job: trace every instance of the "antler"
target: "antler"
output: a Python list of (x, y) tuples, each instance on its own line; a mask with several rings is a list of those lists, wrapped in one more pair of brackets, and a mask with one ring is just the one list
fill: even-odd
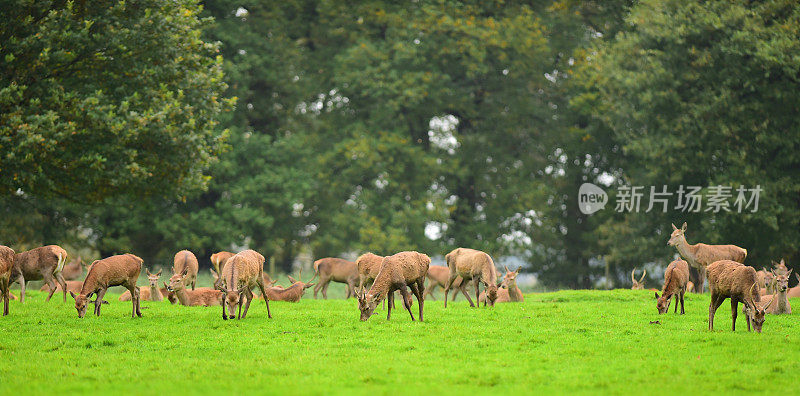
[(643, 281), (646, 276), (646, 269), (645, 269), (643, 274), (639, 281), (639, 283), (642, 283)]
[(504, 266), (504, 270), (505, 268), (506, 272), (511, 272), (505, 264)]
[(631, 273), (631, 278), (633, 283), (636, 283), (635, 276), (634, 278), (635, 269), (636, 268), (634, 268)]

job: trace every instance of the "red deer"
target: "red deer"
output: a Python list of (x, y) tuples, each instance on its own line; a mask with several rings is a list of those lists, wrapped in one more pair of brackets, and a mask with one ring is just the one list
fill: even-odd
[[(426, 297), (429, 295), (435, 300), (433, 292), (437, 286), (439, 286), (444, 289), (449, 278), (450, 271), (448, 266), (430, 266), (427, 275), (429, 282), (429, 284), (424, 293)], [(465, 296), (467, 295), (466, 286), (462, 278), (457, 277), (453, 283), (453, 287), (458, 288)], [(454, 302), (458, 294), (457, 290), (451, 297)]]
[[(524, 302), (524, 297), (516, 282), (516, 277), (518, 276), (520, 268), (512, 272), (508, 268), (504, 266), (506, 273), (504, 279), (501, 283), (501, 287), (497, 291), (497, 298), (495, 303), (516, 302)], [(485, 291), (480, 293), (479, 302), (486, 302), (486, 294)]]
[[(456, 248), (445, 256), (446, 261), (450, 270), (449, 278), (445, 288), (445, 301), (444, 306), (447, 307), (447, 295), (455, 280), (459, 275), (465, 281), (472, 280), (475, 289), (476, 297), (478, 301), (480, 290), (479, 286), (482, 281), (486, 287), (488, 305), (493, 306), (497, 296), (497, 275), (495, 266), (493, 260), (487, 253), (477, 250), (466, 248)], [(469, 296), (465, 294), (472, 308), (476, 306)]]
[(50, 286), (51, 290), (46, 300), (49, 301), (56, 289), (56, 282), (62, 286), (64, 300), (66, 303), (66, 291), (65, 280), (61, 273), (68, 257), (64, 249), (56, 245), (49, 245), (40, 247), (24, 252), (15, 254), (11, 277), (11, 282), (19, 282), (21, 287), (20, 296), (20, 301), (24, 303), (26, 286), (26, 281), (37, 280), (42, 280)]
[(323, 298), (327, 300), (327, 291), (330, 281), (347, 284), (346, 299), (354, 295), (356, 284), (359, 280), (359, 273), (356, 263), (339, 258), (328, 257), (315, 261), (313, 265), (315, 273), (319, 278), (318, 284), (314, 287), (314, 297), (316, 300), (318, 291), (322, 291)]
[(424, 290), (424, 282), (431, 260), (427, 255), (413, 251), (405, 251), (384, 258), (378, 274), (368, 292), (357, 294), (362, 321), (368, 320), (381, 300), (388, 297), (387, 312), (387, 320), (390, 320), (393, 299), (395, 290), (399, 290), (403, 297), (403, 302), (413, 321), (415, 320), (411, 309), (411, 298), (406, 287), (410, 287), (417, 299), (419, 307), (419, 320), (423, 322)]
[(218, 275), (220, 273), (229, 259), (236, 254), (231, 252), (225, 251), (221, 251), (211, 255), (210, 260), (211, 261), (215, 271)]
[(65, 265), (62, 271), (62, 275), (66, 281), (79, 279), (83, 272), (84, 264), (82, 258), (78, 257), (77, 259), (71, 261)]
[(748, 332), (752, 326), (755, 331), (760, 333), (765, 319), (765, 309), (771, 305), (772, 301), (765, 307), (760, 306), (761, 299), (758, 291), (756, 272), (753, 268), (731, 260), (720, 260), (707, 265), (708, 276), (711, 293), (711, 302), (709, 308), (709, 331), (713, 330), (713, 321), (716, 310), (727, 298), (731, 298), (732, 318), (732, 331), (735, 331), (738, 303), (744, 302), (748, 327)]
[[(380, 270), (381, 265), (384, 258), (383, 256), (379, 256), (372, 253), (365, 253), (356, 259), (356, 264), (359, 275), (359, 281), (358, 292), (361, 293), (373, 284), (375, 278)], [(386, 300), (388, 299), (383, 299), (383, 308), (385, 308)], [(392, 308), (395, 309), (394, 299), (392, 299)], [(396, 293), (400, 293), (399, 289)]]
[[(150, 273), (149, 269), (146, 269), (146, 273), (148, 277), (148, 287), (140, 287), (140, 300), (149, 301), (163, 301), (164, 297), (168, 297), (169, 291), (166, 289), (159, 289), (158, 282), (162, 270), (160, 270), (155, 274)], [(119, 301), (131, 301), (131, 295), (127, 290), (119, 297)]]
[(692, 245), (688, 243), (685, 237), (685, 232), (688, 225), (684, 222), (680, 230), (672, 223), (673, 231), (667, 245), (676, 247), (682, 258), (688, 262), (688, 264), (698, 270), (698, 281), (695, 285), (696, 292), (702, 293), (704, 290), (704, 284), (706, 276), (706, 267), (713, 262), (723, 260), (731, 260), (736, 262), (743, 263), (747, 255), (747, 250), (734, 245), (710, 245), (699, 243)]
[(179, 303), (177, 297), (174, 292), (170, 291), (166, 282), (161, 283), (165, 286), (164, 287), (160, 289), (161, 292), (163, 296), (168, 299), (170, 303), (174, 305), (178, 303)]
[[(263, 278), (263, 266), (265, 259), (261, 254), (249, 249), (236, 254), (229, 259), (222, 271), (221, 278), (223, 301), (222, 307), (223, 319), (245, 318), (250, 304), (254, 297), (251, 289), (258, 286), (264, 298), (267, 307), (268, 318), (272, 318), (269, 306), (269, 300), (266, 294)], [(226, 305), (231, 312), (229, 318), (226, 314)], [(233, 315), (237, 306), (239, 310), (238, 316)], [(241, 311), (244, 304), (244, 312)]]
[(220, 306), (223, 302), (223, 291), (206, 287), (200, 287), (193, 290), (187, 290), (184, 277), (188, 275), (188, 271), (184, 270), (179, 277), (172, 277), (167, 287), (168, 291), (174, 294), (178, 302), (184, 306)]
[[(169, 280), (171, 283), (173, 278), (183, 278), (187, 288), (190, 284), (193, 291), (194, 290), (199, 269), (198, 261), (195, 255), (191, 252), (187, 250), (182, 250), (175, 254), (173, 262), (174, 262), (172, 270), (173, 274)], [(183, 275), (184, 271), (187, 274)]]
[(9, 315), (9, 307), (10, 291), (9, 291), (11, 280), (11, 274), (14, 263), (14, 258), (15, 254), (14, 250), (6, 246), (0, 245), (0, 296), (3, 300), (3, 316)]
[(767, 314), (791, 314), (791, 307), (788, 299), (790, 290), (788, 286), (789, 278), (792, 270), (788, 270), (785, 274), (774, 274), (774, 284), (775, 294), (771, 295), (766, 295), (761, 298), (765, 300), (769, 298), (771, 302), (774, 296), (775, 299), (775, 303), (770, 305), (769, 308), (765, 308)]
[(644, 288), (644, 280), (646, 276), (646, 270), (644, 270), (644, 272), (641, 278), (637, 281), (634, 276), (635, 272), (635, 268), (634, 268), (631, 273), (632, 285), (631, 289), (634, 290), (643, 290)]
[(656, 291), (655, 296), (657, 303), (657, 309), (660, 315), (667, 312), (673, 295), (676, 297), (675, 312), (676, 314), (679, 302), (681, 306), (681, 315), (685, 314), (684, 307), (684, 295), (687, 289), (687, 285), (689, 277), (689, 272), (688, 263), (683, 260), (675, 260), (670, 263), (665, 271), (665, 278), (661, 297)]
[[(289, 279), (292, 283), (292, 285), (286, 288), (280, 287), (268, 287), (265, 289), (267, 299), (274, 301), (299, 302), (306, 290), (307, 289), (314, 286), (314, 283), (306, 283), (295, 279), (289, 276)], [(302, 270), (298, 278), (302, 280)]]
[(75, 306), (79, 318), (83, 318), (91, 295), (96, 293), (94, 313), (99, 317), (103, 298), (109, 286), (123, 286), (132, 294), (132, 317), (141, 317), (139, 288), (135, 285), (140, 274), (143, 259), (131, 254), (124, 254), (109, 257), (101, 260), (97, 260), (92, 263), (92, 267), (83, 283), (80, 294), (70, 293), (75, 300)]

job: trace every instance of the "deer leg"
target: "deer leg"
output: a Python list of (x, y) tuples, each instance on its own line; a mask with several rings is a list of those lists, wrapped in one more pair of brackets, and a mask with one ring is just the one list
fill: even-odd
[(407, 289), (405, 285), (399, 289), (401, 294), (403, 298), (403, 304), (405, 308), (409, 313), (413, 322), (415, 319), (411, 310), (411, 306), (410, 302), (411, 298)]
[(388, 301), (386, 305), (387, 307), (387, 321), (390, 320), (391, 315), (391, 311), (393, 304), (394, 295), (394, 291), (390, 289), (387, 298)]
[(419, 321), (423, 321), (423, 316), (424, 296), (425, 298), (423, 291), (424, 283), (424, 279), (422, 279), (417, 281), (416, 286), (416, 295), (418, 300), (419, 308)]
[[(679, 294), (674, 294), (676, 295), (670, 296), (670, 303), (672, 299), (675, 299), (676, 301), (674, 308), (674, 313), (677, 313), (678, 306), (679, 300)], [(680, 293), (679, 291), (678, 293)]]
[[(222, 303), (221, 302), (222, 310), (222, 316), (223, 320), (227, 320), (228, 318), (226, 311), (226, 301), (225, 294), (223, 294)], [(265, 298), (266, 300), (266, 295)]]
[(241, 293), (240, 292), (240, 296), (238, 304), (238, 311), (237, 320), (241, 320), (242, 318), (243, 299), (247, 297)]
[(3, 302), (4, 304), (2, 317), (8, 315), (9, 311), (9, 298), (10, 280), (2, 280), (0, 283), (0, 294), (2, 294)]
[(718, 296), (713, 293), (712, 292), (711, 301), (709, 307), (709, 331), (713, 331), (713, 322), (714, 316), (717, 306), (717, 302)]
[(323, 299), (327, 299), (327, 290), (329, 286), (330, 282), (330, 279), (328, 279), (323, 287), (321, 292), (322, 292)]
[(447, 296), (449, 291), (452, 286), (455, 279), (456, 279), (457, 275), (455, 272), (455, 269), (451, 267), (450, 270), (450, 274), (448, 279), (445, 284), (444, 291), (445, 296), (444, 305), (445, 309), (447, 306)]
[(266, 304), (267, 309), (268, 313), (268, 318), (272, 318), (271, 316), (267, 294), (265, 292), (265, 287), (263, 283), (263, 278), (262, 276), (262, 281), (258, 282), (257, 280), (257, 283), (259, 287)]
[(48, 296), (46, 299), (46, 302), (50, 302), (49, 301), (56, 290), (56, 282), (55, 282), (52, 274), (48, 274), (44, 276), (44, 282), (47, 283), (47, 284), (50, 289)]
[(67, 302), (67, 291), (66, 282), (61, 272), (59, 272), (56, 276), (56, 280), (60, 285), (62, 289), (63, 297), (63, 302)]
[(424, 291), (423, 296), (427, 296), (430, 295), (433, 300), (436, 300), (435, 295), (434, 297), (433, 291), (438, 284), (434, 282), (430, 281), (429, 285)]
[[(685, 314), (684, 307), (684, 299), (685, 291), (681, 291), (680, 294), (681, 313), (679, 314), (683, 315)], [(676, 308), (677, 306), (677, 301), (676, 303)]]
[(704, 293), (704, 285), (706, 277), (706, 267), (702, 266), (698, 269), (699, 275), (698, 274), (699, 281), (699, 289), (701, 294)]
[(732, 319), (732, 331), (735, 331), (736, 317), (737, 319), (738, 309), (738, 301), (736, 298), (732, 297), (731, 298)]
[[(479, 288), (480, 282), (478, 278), (473, 278), (473, 285), (475, 289), (476, 297), (476, 302), (478, 303), (478, 307), (480, 303), (479, 298)], [(476, 307), (474, 304), (472, 307)], [(484, 301), (484, 305), (485, 307), (485, 303)]]
[[(136, 316), (141, 317), (142, 317), (141, 310), (141, 289), (137, 288), (136, 300), (135, 301), (136, 312)], [(103, 301), (101, 299), (101, 305)], [(155, 291), (158, 292), (158, 290)]]
[[(97, 292), (96, 296), (95, 305), (95, 310), (96, 316), (100, 317), (100, 314), (102, 303), (103, 298), (107, 291), (107, 288), (102, 288)], [(137, 291), (134, 289), (135, 290), (127, 289), (132, 292), (132, 296), (134, 296), (133, 292)], [(135, 311), (135, 304), (134, 306), (134, 313)]]
[(17, 281), (20, 285), (21, 288), (20, 293), (20, 303), (24, 303), (26, 286), (24, 276), (20, 273), (17, 279)]
[(244, 312), (242, 316), (242, 318), (245, 318), (249, 308), (251, 302), (254, 297), (254, 295), (250, 289), (248, 287), (247, 292), (247, 301), (245, 305)]
[(322, 278), (320, 278), (320, 281), (315, 285), (313, 290), (314, 294), (314, 299), (317, 299), (318, 292), (321, 288), (324, 282)]

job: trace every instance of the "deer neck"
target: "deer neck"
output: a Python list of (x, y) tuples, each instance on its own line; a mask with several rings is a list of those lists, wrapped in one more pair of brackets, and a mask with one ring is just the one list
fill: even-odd
[(97, 278), (96, 272), (90, 272), (87, 276), (82, 285), (80, 294), (84, 296), (88, 296), (88, 295), (97, 291), (101, 287)]
[(513, 281), (508, 283), (507, 288), (508, 286), (509, 299), (512, 301), (521, 301), (522, 299), (522, 295), (521, 291), (517, 286), (516, 281)]
[(175, 295), (178, 299), (181, 304), (182, 305), (187, 306), (191, 305), (190, 297), (189, 296), (187, 291), (184, 287), (174, 291)]
[(776, 307), (776, 312), (788, 312), (789, 308), (788, 295), (788, 290), (781, 292), (777, 292), (774, 298), (778, 299), (775, 301)]
[(693, 245), (689, 244), (685, 237), (686, 236), (681, 236), (681, 237), (676, 245), (677, 250), (682, 257), (691, 263), (696, 263), (697, 245)]
[(161, 301), (163, 300), (163, 296), (161, 294), (160, 289), (156, 286), (150, 285), (150, 299), (153, 301)]
[(380, 272), (376, 278), (367, 294), (367, 297), (378, 296), (378, 301), (380, 301), (387, 297), (390, 287), (390, 283), (388, 275), (384, 276), (381, 275), (385, 275), (383, 271)]
[(488, 265), (483, 269), (481, 276), (484, 282), (488, 285), (497, 285), (497, 275), (494, 266), (493, 262), (490, 261)]

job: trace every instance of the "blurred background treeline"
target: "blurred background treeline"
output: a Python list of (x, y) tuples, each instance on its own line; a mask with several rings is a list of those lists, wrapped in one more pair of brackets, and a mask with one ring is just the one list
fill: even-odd
[[(784, 257), (791, 268), (798, 259), (800, 236), (800, 5), (794, 1), (448, 1), (232, 1), (150, 0), (115, 2), (3, 0), (0, 27), (0, 242), (19, 250), (53, 242), (94, 258), (132, 251), (149, 262), (170, 263), (174, 252), (188, 247), (206, 265), (212, 252), (250, 247), (269, 257), (276, 270), (289, 273), (298, 257), (351, 256), (369, 250), (383, 255), (409, 249), (440, 255), (459, 245), (476, 248), (519, 265), (548, 287), (626, 286), (632, 268), (662, 268), (675, 256), (675, 249), (666, 245), (672, 223), (688, 222), (689, 242), (732, 243), (749, 249), (747, 263), (759, 268)], [(620, 214), (613, 209), (617, 188), (622, 185), (667, 186), (673, 193), (679, 185), (762, 187), (758, 211), (683, 212), (673, 199), (665, 214), (660, 209)], [(610, 193), (607, 208), (587, 217), (578, 210), (578, 187), (585, 182), (596, 183)]]

